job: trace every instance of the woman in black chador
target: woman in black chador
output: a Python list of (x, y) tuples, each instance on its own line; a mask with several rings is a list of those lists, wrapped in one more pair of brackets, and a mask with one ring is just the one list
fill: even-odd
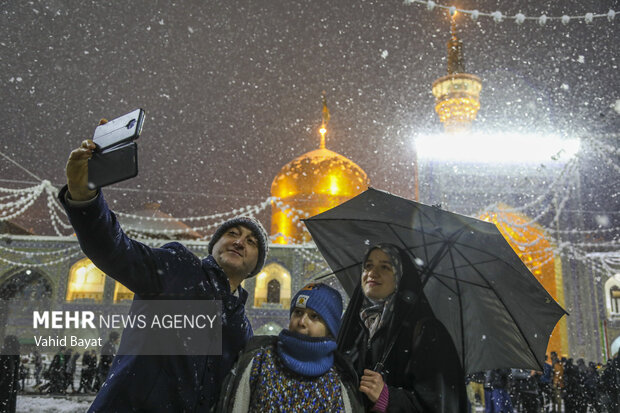
[(465, 412), (467, 408), (464, 374), (453, 342), (444, 326), (434, 315), (423, 292), (419, 271), (406, 252), (391, 244), (379, 244), (372, 247), (363, 258), (361, 277), (345, 313), (338, 340), (338, 349), (349, 355), (360, 377), (360, 390), (365, 396), (367, 411), (388, 412)]

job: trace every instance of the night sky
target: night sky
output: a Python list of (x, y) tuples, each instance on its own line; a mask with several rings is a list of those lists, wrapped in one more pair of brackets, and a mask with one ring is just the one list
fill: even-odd
[[(3, 93), (0, 114), (0, 151), (41, 179), (47, 179), (57, 186), (64, 184), (64, 166), (70, 151), (91, 135), (100, 117), (114, 118), (140, 106), (148, 113), (139, 144), (140, 176), (106, 189), (106, 198), (119, 210), (129, 212), (147, 202), (160, 202), (162, 210), (177, 216), (204, 215), (260, 202), (268, 196), (272, 180), (284, 164), (303, 153), (318, 148), (322, 90), (326, 90), (331, 116), (326, 146), (359, 164), (367, 173), (373, 186), (407, 197), (413, 197), (414, 134), (441, 131), (430, 87), (435, 79), (446, 74), (446, 45), (451, 28), (445, 10), (397, 1), (303, 0), (234, 1), (172, 1), (134, 0), (130, 2), (53, 0), (45, 1), (4, 1), (0, 7), (0, 84)], [(620, 130), (619, 15), (611, 22), (599, 17), (590, 24), (573, 19), (567, 26), (556, 20), (541, 26), (536, 21), (495, 23), (490, 17), (457, 16), (458, 34), (463, 41), (466, 70), (482, 79), (481, 107), (475, 127), (481, 130), (551, 133), (566, 137), (608, 136)], [(567, 0), (549, 5), (523, 1), (507, 2), (487, 0), (455, 2), (457, 8), (531, 16), (574, 16), (620, 10), (619, 1)], [(24, 188), (39, 181), (9, 160), (0, 157), (1, 187)], [(617, 186), (608, 186), (607, 192), (592, 197), (608, 200), (599, 208), (618, 210)], [(37, 226), (34, 212), (17, 220), (26, 226)], [(619, 177), (603, 175), (601, 182)], [(606, 143), (618, 147), (617, 138)]]

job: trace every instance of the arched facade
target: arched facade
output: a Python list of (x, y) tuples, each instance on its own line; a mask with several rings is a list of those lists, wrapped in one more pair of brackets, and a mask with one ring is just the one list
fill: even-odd
[(101, 303), (103, 299), (106, 275), (93, 264), (91, 260), (87, 258), (83, 258), (77, 262), (70, 268), (67, 287), (66, 301), (69, 302), (77, 300), (89, 299)]
[(53, 291), (53, 287), (51, 281), (42, 273), (36, 270), (27, 269), (23, 269), (13, 273), (9, 273), (0, 284), (0, 337), (10, 334), (17, 335), (21, 342), (23, 337), (31, 337), (34, 333), (32, 326), (32, 315), (33, 310), (47, 310), (51, 303)]
[[(487, 221), (493, 222), (520, 258), (546, 290), (560, 305), (564, 306), (564, 294), (562, 278), (562, 268), (560, 258), (554, 255), (554, 249), (541, 228), (532, 222), (531, 218), (519, 213), (511, 212), (511, 208), (507, 206), (500, 206), (499, 212), (481, 214), (480, 218)], [(549, 341), (547, 352), (556, 351), (560, 356), (569, 354), (566, 320), (564, 316), (556, 326)]]
[(277, 308), (287, 309), (290, 305), (291, 295), (291, 276), (289, 271), (281, 265), (275, 262), (267, 265), (263, 268), (262, 272), (257, 275), (256, 280), (256, 285), (254, 293), (254, 307)]
[[(77, 300), (93, 300), (99, 303), (103, 302), (106, 279), (106, 274), (94, 265), (91, 260), (87, 258), (83, 258), (77, 262), (70, 268), (67, 288), (66, 301), (71, 302)], [(124, 300), (133, 300), (134, 293), (120, 283), (115, 281), (113, 302), (118, 303)]]

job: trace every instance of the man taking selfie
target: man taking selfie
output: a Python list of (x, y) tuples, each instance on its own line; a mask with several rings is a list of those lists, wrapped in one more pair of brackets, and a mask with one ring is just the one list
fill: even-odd
[(202, 260), (178, 242), (171, 242), (159, 248), (153, 248), (127, 237), (120, 227), (115, 215), (108, 207), (101, 191), (88, 188), (88, 161), (96, 147), (91, 140), (87, 140), (71, 153), (66, 167), (67, 185), (59, 192), (59, 198), (65, 209), (84, 253), (99, 269), (134, 292), (134, 300), (222, 300), (222, 354), (217, 356), (183, 355), (173, 356), (117, 355), (112, 363), (108, 377), (88, 412), (125, 412), (129, 411), (170, 412), (207, 411), (217, 400), (223, 379), (232, 367), (239, 352), (253, 334), (244, 306), (248, 293), (240, 285), (245, 278), (254, 276), (263, 268), (268, 251), (268, 237), (263, 227), (256, 219), (249, 217), (238, 217), (225, 222), (217, 229), (208, 246), (209, 256)]

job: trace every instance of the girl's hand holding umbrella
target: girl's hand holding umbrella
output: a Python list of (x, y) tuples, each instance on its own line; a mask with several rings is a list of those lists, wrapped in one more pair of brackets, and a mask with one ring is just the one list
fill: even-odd
[(361, 378), (360, 383), (360, 391), (366, 395), (372, 403), (376, 403), (385, 385), (383, 378), (380, 374), (372, 370), (364, 369), (364, 374)]

